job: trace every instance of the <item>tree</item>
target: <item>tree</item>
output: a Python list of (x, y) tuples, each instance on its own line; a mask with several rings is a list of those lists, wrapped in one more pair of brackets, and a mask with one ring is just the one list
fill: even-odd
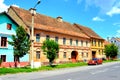
[(20, 58), (27, 54), (30, 49), (30, 45), (31, 43), (27, 34), (27, 33), (22, 26), (19, 26), (16, 30), (16, 35), (12, 35), (12, 41), (8, 41), (9, 44), (15, 47), (13, 48), (14, 50), (14, 61), (16, 62), (20, 62), (20, 59), (18, 58)]
[(43, 44), (42, 48), (45, 55), (47, 55), (47, 57), (49, 60), (49, 65), (52, 66), (52, 64), (57, 55), (57, 54), (59, 50), (59, 44), (53, 40), (50, 40), (48, 39), (44, 41)]
[(2, 63), (2, 59), (0, 57), (0, 67)]
[(108, 44), (110, 45), (106, 45), (105, 48), (104, 53), (105, 51), (106, 56), (112, 58), (110, 59), (114, 59), (118, 54), (118, 47), (113, 44)]

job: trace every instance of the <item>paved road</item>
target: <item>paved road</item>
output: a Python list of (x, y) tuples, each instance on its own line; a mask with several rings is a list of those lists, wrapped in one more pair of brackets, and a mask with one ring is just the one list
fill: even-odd
[(115, 62), (113, 63), (107, 63), (102, 65), (81, 67), (71, 68), (62, 69), (58, 70), (50, 71), (36, 72), (28, 73), (12, 74), (0, 76), (0, 80), (120, 80), (120, 62)]

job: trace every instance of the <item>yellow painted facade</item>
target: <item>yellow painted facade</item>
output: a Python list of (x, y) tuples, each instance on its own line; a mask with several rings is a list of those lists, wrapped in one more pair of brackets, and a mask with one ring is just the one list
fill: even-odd
[(97, 57), (95, 58), (105, 58), (104, 51), (104, 40), (92, 38), (91, 41), (90, 45), (91, 43), (91, 55), (92, 53), (91, 58)]

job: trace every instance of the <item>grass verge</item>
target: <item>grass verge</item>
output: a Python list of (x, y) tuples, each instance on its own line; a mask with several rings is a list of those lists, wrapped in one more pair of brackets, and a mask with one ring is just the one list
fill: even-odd
[[(58, 69), (65, 68), (76, 67), (83, 66), (87, 66), (87, 63), (83, 62), (78, 62), (76, 63), (69, 63), (61, 64), (50, 66), (43, 66), (39, 68), (37, 68), (31, 69), (30, 67), (16, 68), (0, 68), (0, 75), (11, 74), (19, 73), (24, 72), (28, 72), (41, 71), (53, 70)], [(113, 62), (118, 61), (120, 61), (120, 60), (105, 60), (107, 61), (103, 61), (103, 63)]]
[(61, 64), (50, 66), (43, 66), (39, 68), (37, 68), (31, 69), (30, 67), (16, 68), (0, 68), (0, 75), (7, 74), (12, 74), (24, 72), (28, 72), (41, 71), (51, 70), (63, 68), (77, 67), (80, 66), (85, 66), (88, 64), (83, 62), (79, 62), (77, 63), (69, 63)]

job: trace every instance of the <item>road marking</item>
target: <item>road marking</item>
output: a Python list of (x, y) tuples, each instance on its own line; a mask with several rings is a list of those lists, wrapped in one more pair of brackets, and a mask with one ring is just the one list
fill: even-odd
[(66, 79), (69, 80), (73, 80), (71, 79)]
[(92, 75), (104, 72), (108, 71), (109, 69), (106, 68), (106, 69), (94, 71), (95, 72), (90, 72)]

